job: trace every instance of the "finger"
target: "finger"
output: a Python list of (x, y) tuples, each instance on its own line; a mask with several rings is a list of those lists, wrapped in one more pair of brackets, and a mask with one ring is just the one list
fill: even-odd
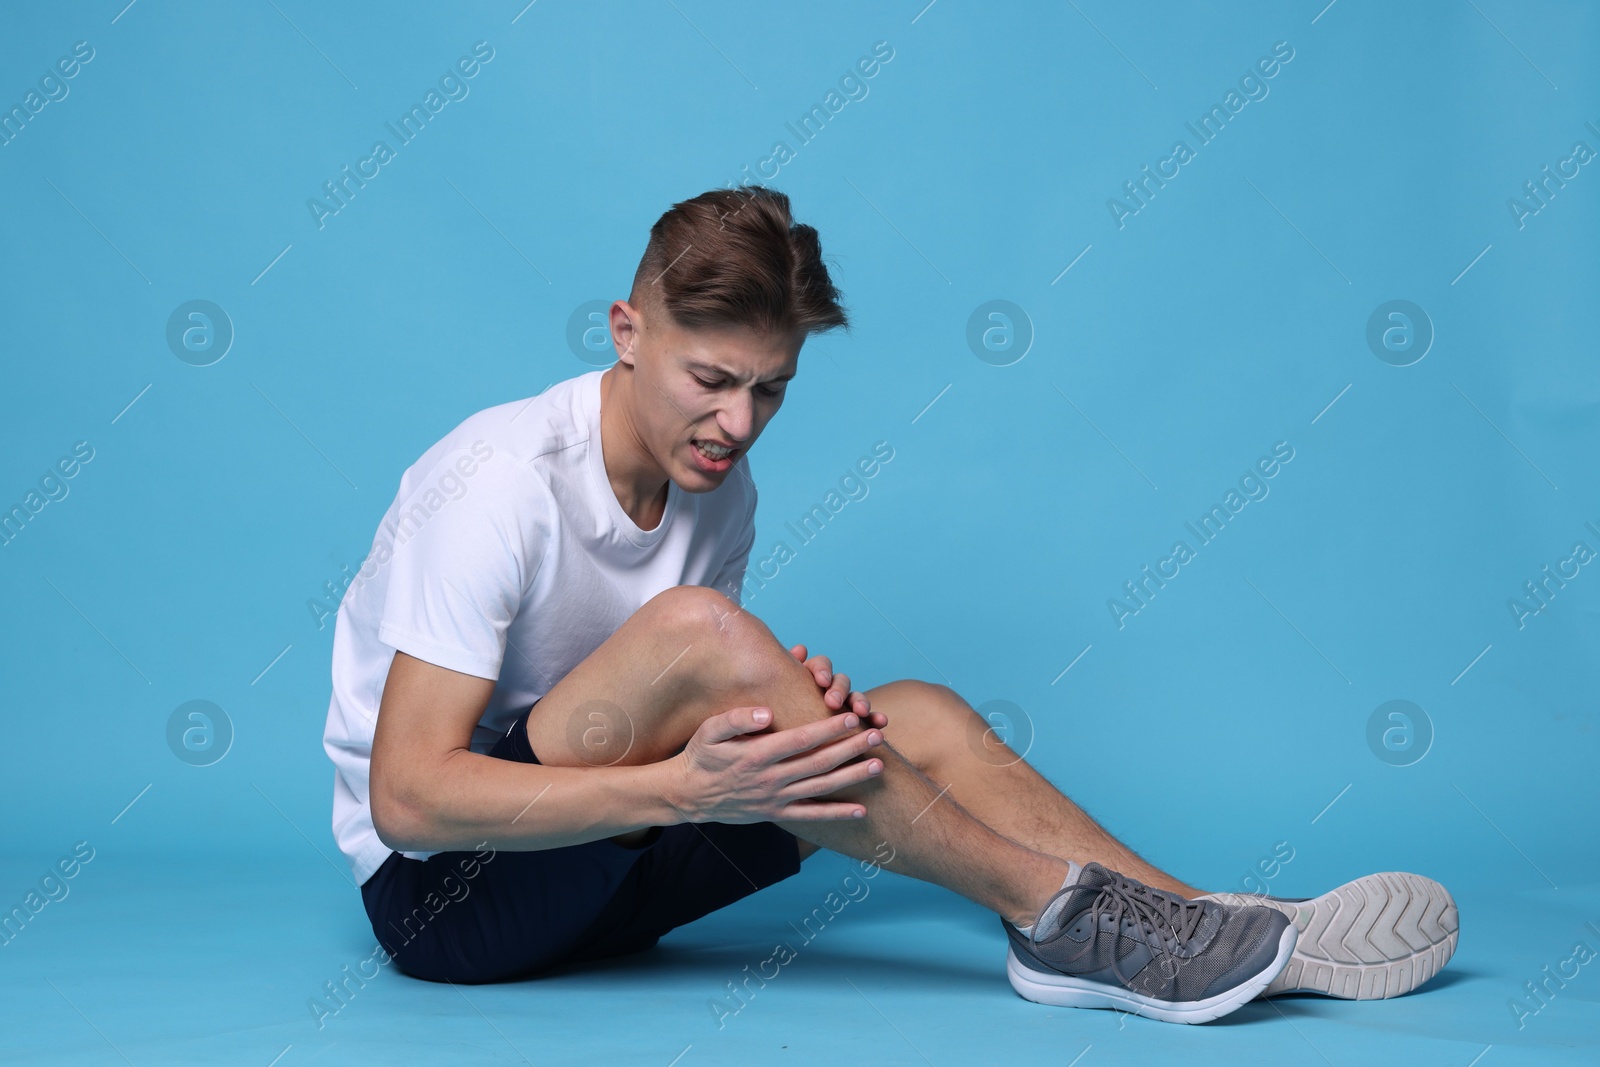
[(872, 726), (882, 729), (888, 725), (888, 718), (885, 712), (871, 712), (868, 720)]
[(864, 807), (859, 804), (844, 802), (797, 801), (780, 808), (775, 818), (782, 821), (807, 822), (829, 821), (864, 818), (866, 812)]
[(801, 779), (781, 789), (780, 795), (797, 797), (818, 797), (828, 795), (840, 789), (866, 781), (881, 774), (884, 762), (878, 758), (839, 767), (830, 772)]
[(801, 664), (805, 663), (807, 650), (805, 645), (800, 644), (791, 647), (789, 651)]
[(824, 692), (825, 705), (834, 710), (845, 710), (850, 695), (849, 680), (848, 676), (842, 673), (834, 675), (832, 681)]
[(766, 729), (772, 722), (771, 709), (764, 707), (737, 707), (705, 720), (696, 732), (704, 740), (712, 743), (723, 742), (742, 735), (753, 733)]
[(860, 721), (853, 713), (844, 713), (795, 727), (773, 731), (771, 735), (757, 740), (759, 746), (755, 754), (767, 763), (777, 763), (784, 759), (809, 751), (858, 729)]
[[(785, 785), (812, 777), (825, 776), (849, 761), (866, 754), (882, 742), (882, 734), (874, 730), (867, 730), (777, 763), (775, 767), (782, 772), (781, 784)], [(882, 759), (862, 762), (877, 762), (881, 767)]]
[[(871, 709), (870, 702), (863, 694), (842, 687), (838, 693), (837, 709), (854, 713), (864, 721), (869, 721)], [(825, 697), (833, 695), (833, 690), (831, 689)]]
[(810, 658), (805, 664), (811, 669), (820, 686), (828, 686), (833, 678), (833, 670), (830, 658), (823, 655), (818, 655)]

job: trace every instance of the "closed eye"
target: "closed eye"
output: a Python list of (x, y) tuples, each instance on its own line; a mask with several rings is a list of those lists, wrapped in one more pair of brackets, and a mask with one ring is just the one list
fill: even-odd
[[(775, 397), (783, 393), (783, 384), (776, 385), (764, 385), (759, 387), (759, 391), (764, 395), (770, 397)], [(697, 375), (693, 375), (696, 382), (705, 389), (713, 389), (721, 387), (724, 383), (719, 380), (707, 380)]]

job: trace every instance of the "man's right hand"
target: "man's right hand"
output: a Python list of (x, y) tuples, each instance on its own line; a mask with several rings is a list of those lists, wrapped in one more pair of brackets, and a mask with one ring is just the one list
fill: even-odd
[(667, 762), (676, 764), (670, 801), (690, 822), (752, 823), (771, 821), (818, 821), (865, 817), (865, 807), (857, 802), (813, 799), (870, 779), (882, 771), (883, 761), (877, 758), (848, 763), (884, 741), (878, 729), (856, 732), (861, 720), (850, 711), (786, 730), (769, 730), (773, 715), (767, 707), (737, 707), (703, 721), (682, 751)]

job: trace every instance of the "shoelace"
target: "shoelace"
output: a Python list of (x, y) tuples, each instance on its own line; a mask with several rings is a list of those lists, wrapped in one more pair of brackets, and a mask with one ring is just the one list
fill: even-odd
[[(1098, 932), (1100, 915), (1109, 915), (1118, 931), (1125, 919), (1132, 919), (1147, 935), (1147, 944), (1155, 956), (1174, 956), (1160, 941), (1150, 938), (1155, 934), (1170, 934), (1180, 947), (1192, 939), (1204, 914), (1204, 903), (1156, 890), (1110, 870), (1113, 881), (1102, 887), (1087, 912), (1093, 930)], [(1113, 972), (1124, 985), (1132, 986), (1132, 977), (1124, 974), (1114, 953), (1111, 964)], [(1092, 933), (1080, 951), (1071, 956), (1072, 962), (1092, 950), (1096, 942)]]
[(1116, 881), (1102, 889), (1100, 897), (1091, 908), (1091, 913), (1110, 912), (1119, 919), (1128, 912), (1145, 929), (1170, 933), (1180, 945), (1192, 940), (1204, 913), (1203, 903), (1183, 898), (1171, 893), (1160, 891), (1120, 875), (1115, 875)]

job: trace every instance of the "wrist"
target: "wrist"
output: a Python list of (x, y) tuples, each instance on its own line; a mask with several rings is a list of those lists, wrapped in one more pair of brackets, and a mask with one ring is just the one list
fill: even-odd
[(658, 825), (673, 825), (698, 821), (686, 785), (686, 764), (682, 752), (657, 763), (640, 768), (646, 772), (646, 787), (649, 792), (654, 822)]

